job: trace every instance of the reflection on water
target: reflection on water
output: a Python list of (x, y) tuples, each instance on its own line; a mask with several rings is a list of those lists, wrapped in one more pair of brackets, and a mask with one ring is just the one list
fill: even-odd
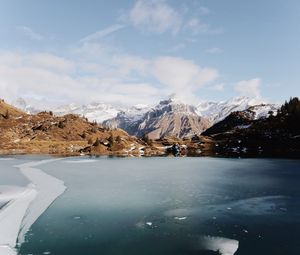
[(33, 225), (26, 235), (26, 242), (22, 244), (19, 254), (35, 254), (80, 255), (107, 254), (173, 254), (252, 254), (300, 254), (297, 237), (300, 233), (300, 203), (299, 170), (300, 162), (287, 160), (245, 160), (198, 158), (149, 158), (143, 159), (115, 158), (101, 158), (94, 160), (70, 158), (40, 166), (46, 173), (64, 182), (67, 189)]

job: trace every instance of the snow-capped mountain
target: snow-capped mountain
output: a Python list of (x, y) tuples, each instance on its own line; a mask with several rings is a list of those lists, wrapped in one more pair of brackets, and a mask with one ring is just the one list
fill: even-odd
[[(268, 117), (270, 112), (276, 113), (279, 106), (272, 104), (268, 104), (263, 100), (254, 98), (242, 97), (236, 97), (227, 101), (215, 102), (203, 101), (195, 106), (186, 104), (174, 98), (162, 101), (154, 107), (150, 107), (146, 105), (138, 105), (126, 108), (116, 107), (112, 105), (104, 103), (93, 103), (85, 105), (81, 105), (71, 104), (58, 107), (52, 110), (54, 114), (59, 116), (71, 113), (86, 117), (91, 121), (95, 121), (111, 128), (119, 128), (123, 129), (129, 133), (140, 137), (146, 134), (152, 139), (159, 138), (165, 136), (172, 136), (181, 137), (190, 136), (194, 134), (199, 134), (213, 125), (223, 120), (233, 112), (240, 111), (247, 111), (251, 112), (251, 116), (256, 119)], [(28, 113), (36, 113), (41, 111), (38, 107), (33, 106), (24, 99), (20, 98), (14, 102), (15, 106)]]
[(130, 134), (140, 137), (147, 134), (150, 139), (157, 139), (166, 136), (185, 137), (200, 133), (210, 126), (210, 122), (204, 118), (197, 115), (195, 106), (185, 104), (175, 99), (162, 100), (157, 106), (150, 109), (145, 108), (139, 110), (139, 115), (133, 115), (130, 113), (122, 112), (115, 118), (105, 121), (104, 125), (111, 127), (118, 127), (123, 129)]
[(27, 113), (28, 114), (35, 114), (41, 111), (38, 107), (32, 106), (32, 102), (31, 104), (28, 100), (24, 100), (26, 99), (19, 97), (21, 98), (17, 98), (14, 102), (13, 100), (12, 105), (21, 110)]
[(114, 106), (108, 104), (102, 103), (92, 103), (90, 104), (85, 105), (81, 105), (71, 104), (62, 106), (55, 109), (53, 111), (54, 114), (60, 116), (71, 113), (76, 114), (80, 116), (84, 116), (90, 121), (95, 121), (99, 123), (101, 123), (106, 120), (112, 118), (116, 117), (117, 115), (121, 110), (120, 108), (112, 107)]
[(119, 128), (123, 129), (129, 133), (130, 134), (131, 134), (135, 133), (140, 121), (144, 116), (151, 108), (146, 105), (139, 105), (121, 110), (117, 115), (113, 118), (108, 119), (103, 122), (103, 125), (110, 128)]
[[(251, 107), (256, 106), (262, 105), (266, 106), (267, 104), (271, 108), (274, 106), (266, 103), (264, 100), (258, 98), (240, 97), (236, 97), (227, 101), (215, 102), (209, 102), (205, 101), (201, 102), (197, 105), (197, 109), (196, 111), (198, 115), (207, 118), (214, 124), (224, 119), (232, 112), (238, 111), (242, 111), (246, 110)], [(259, 111), (260, 107), (259, 107), (254, 108), (258, 111)], [(263, 113), (263, 110), (260, 115), (260, 117)]]
[(260, 104), (262, 105), (257, 105), (250, 107), (246, 110), (244, 111), (252, 113), (254, 115), (252, 115), (254, 120), (266, 118), (270, 116), (271, 114), (274, 116), (278, 115), (277, 114), (277, 110), (278, 110), (280, 106), (276, 104)]

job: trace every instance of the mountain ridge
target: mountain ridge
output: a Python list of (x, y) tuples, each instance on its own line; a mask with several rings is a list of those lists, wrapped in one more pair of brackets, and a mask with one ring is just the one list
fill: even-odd
[[(51, 110), (55, 115), (60, 116), (67, 114), (76, 114), (89, 119), (89, 121), (102, 123), (109, 128), (119, 128), (123, 129), (132, 135), (140, 137), (147, 135), (154, 139), (158, 139), (167, 136), (183, 137), (190, 136), (201, 133), (210, 127), (226, 118), (231, 113), (235, 111), (243, 111), (255, 106), (252, 111), (261, 112), (256, 116), (261, 117), (267, 116), (269, 110), (276, 111), (278, 106), (274, 104), (266, 104), (265, 100), (257, 98), (242, 97), (238, 97), (225, 101), (216, 102), (208, 101), (202, 101), (195, 105), (187, 104), (174, 97), (161, 101), (156, 105), (152, 106), (142, 105), (127, 107), (117, 107), (110, 104), (93, 102), (89, 104), (83, 105), (71, 104), (57, 107)], [(15, 105), (28, 113), (37, 113), (39, 109), (35, 109), (31, 104), (26, 104), (26, 100), (20, 98)], [(262, 108), (266, 108), (263, 112)]]

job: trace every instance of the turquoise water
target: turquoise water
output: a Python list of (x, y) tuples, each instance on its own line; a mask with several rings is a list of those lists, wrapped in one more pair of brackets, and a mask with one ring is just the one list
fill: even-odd
[[(196, 254), (220, 254), (216, 252), (205, 250), (201, 242), (202, 238), (208, 236), (228, 238), (239, 242), (239, 248), (235, 254), (276, 254), (300, 254), (300, 244), (298, 240), (300, 233), (300, 161), (287, 160), (251, 159), (182, 158), (102, 158), (87, 160), (83, 158), (68, 158), (38, 166), (46, 173), (64, 181), (67, 189), (32, 226), (19, 250), (19, 254), (93, 255), (104, 254), (159, 254), (163, 255)], [(0, 161), (0, 184), (19, 185), (26, 185), (26, 180), (12, 166), (26, 161), (39, 160), (39, 157)]]

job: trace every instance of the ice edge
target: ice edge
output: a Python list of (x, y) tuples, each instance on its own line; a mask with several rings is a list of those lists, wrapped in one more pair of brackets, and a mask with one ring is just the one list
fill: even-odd
[(15, 197), (0, 211), (0, 255), (17, 255), (17, 251), (16, 249), (17, 243), (23, 243), (25, 240), (25, 235), (32, 225), (47, 209), (66, 189), (64, 182), (56, 178), (45, 173), (41, 170), (34, 167), (62, 159), (52, 159), (48, 160), (36, 161), (14, 166), (19, 169), (22, 174), (31, 182), (24, 191), (20, 193), (16, 193)]

